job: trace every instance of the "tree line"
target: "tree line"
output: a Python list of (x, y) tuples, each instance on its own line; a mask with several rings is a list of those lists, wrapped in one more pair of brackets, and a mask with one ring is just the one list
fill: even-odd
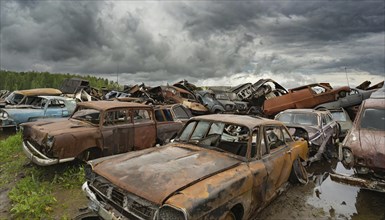
[(100, 88), (104, 87), (108, 89), (119, 89), (120, 87), (116, 82), (112, 81), (108, 81), (108, 79), (88, 75), (84, 76), (72, 74), (66, 73), (68, 74), (54, 73), (29, 71), (31, 72), (16, 72), (12, 71), (0, 70), (0, 90), (8, 90), (10, 91), (37, 88), (55, 88), (60, 89), (63, 81), (68, 78), (79, 78), (90, 81), (90, 87)]

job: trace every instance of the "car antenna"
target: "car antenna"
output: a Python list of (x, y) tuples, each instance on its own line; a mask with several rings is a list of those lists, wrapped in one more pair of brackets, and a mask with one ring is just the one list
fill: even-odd
[(345, 66), (345, 73), (347, 81), (348, 87), (350, 88), (349, 82), (347, 74), (347, 68)]

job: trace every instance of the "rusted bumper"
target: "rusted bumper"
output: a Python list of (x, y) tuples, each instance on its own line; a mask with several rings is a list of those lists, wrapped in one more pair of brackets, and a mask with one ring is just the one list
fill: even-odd
[(333, 181), (359, 187), (367, 189), (381, 192), (385, 192), (385, 181), (377, 180), (366, 179), (354, 176), (349, 176), (341, 174), (334, 173), (330, 173), (330, 176)]
[[(123, 220), (128, 219), (123, 216), (117, 213), (120, 213), (117, 211), (112, 207), (111, 207), (107, 209), (106, 206), (97, 200), (96, 196), (90, 189), (87, 182), (85, 182), (82, 186), (82, 190), (85, 192), (87, 197), (90, 201), (88, 205), (88, 208), (104, 219), (115, 220)], [(140, 219), (142, 218), (137, 218)]]
[(26, 141), (23, 141), (23, 150), (26, 156), (34, 163), (41, 166), (47, 166), (66, 162), (71, 161), (75, 159), (75, 157), (68, 158), (62, 159), (58, 159), (50, 158), (43, 154), (33, 146), (30, 142)]

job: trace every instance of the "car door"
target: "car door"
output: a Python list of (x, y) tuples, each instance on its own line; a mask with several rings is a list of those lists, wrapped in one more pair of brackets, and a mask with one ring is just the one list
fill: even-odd
[(101, 131), (103, 138), (103, 153), (106, 157), (106, 155), (112, 155), (132, 151), (134, 146), (134, 126), (132, 120), (131, 113), (130, 109), (115, 109), (104, 112), (103, 117), (103, 121), (101, 127)]
[(59, 100), (53, 99), (49, 99), (51, 100), (47, 100), (44, 109), (44, 117), (62, 117), (62, 110), (61, 106), (59, 102)]
[(291, 168), (291, 148), (286, 144), (281, 125), (270, 125), (264, 127), (264, 141), (266, 146), (267, 152), (266, 154), (262, 156), (262, 159), (266, 168), (268, 176), (267, 181), (265, 196), (265, 201), (270, 201), (274, 197), (278, 190), (287, 180), (290, 174)]
[(263, 134), (263, 130), (258, 127), (253, 130), (252, 134), (250, 162), (248, 164), (251, 173), (253, 177), (252, 199), (251, 203), (250, 214), (255, 213), (258, 209), (266, 204), (265, 197), (268, 176), (267, 171), (265, 167), (265, 163), (263, 162), (262, 158), (267, 152)]
[(151, 147), (153, 147), (156, 143), (157, 136), (156, 123), (152, 113), (151, 109), (133, 109), (132, 111), (132, 115), (134, 126), (134, 150), (139, 150)]

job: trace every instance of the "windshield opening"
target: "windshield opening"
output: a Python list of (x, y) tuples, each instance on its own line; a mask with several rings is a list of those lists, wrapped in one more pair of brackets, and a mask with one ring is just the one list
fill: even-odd
[(361, 121), (361, 128), (364, 128), (372, 130), (385, 131), (385, 109), (365, 109), (362, 116)]
[(222, 122), (198, 121), (190, 121), (181, 133), (178, 141), (188, 142), (204, 148), (214, 149), (215, 150), (228, 152), (236, 155), (245, 157), (247, 151), (248, 145), (248, 141), (250, 137), (250, 133), (248, 128), (244, 126), (231, 124), (227, 124)]
[(294, 124), (310, 126), (317, 126), (318, 124), (317, 116), (316, 114), (308, 113), (281, 113), (276, 119), (286, 124)]
[(347, 118), (345, 113), (343, 112), (331, 112), (333, 119), (337, 121), (347, 121)]
[(83, 109), (79, 109), (73, 114), (72, 118), (75, 119), (83, 121), (85, 121), (89, 122), (93, 124), (99, 124), (100, 118), (100, 113), (99, 111), (94, 109), (89, 109), (85, 108)]

